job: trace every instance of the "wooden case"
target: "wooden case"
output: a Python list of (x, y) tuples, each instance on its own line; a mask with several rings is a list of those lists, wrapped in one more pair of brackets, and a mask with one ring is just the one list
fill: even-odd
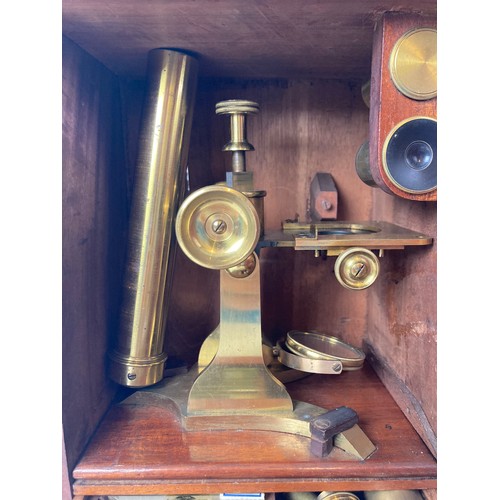
[[(105, 359), (117, 329), (119, 298), (144, 85), (147, 51), (162, 45), (193, 50), (200, 58), (200, 72), (189, 154), (190, 190), (223, 180), (231, 159), (220, 150), (227, 140), (227, 122), (213, 113), (217, 101), (238, 98), (259, 102), (261, 113), (248, 119), (248, 138), (255, 148), (246, 158), (258, 189), (265, 189), (265, 229), (278, 228), (285, 219), (307, 219), (310, 184), (316, 172), (330, 172), (338, 189), (338, 220), (384, 220), (436, 237), (436, 204), (431, 201), (417, 202), (368, 187), (357, 176), (354, 165), (356, 150), (369, 134), (369, 112), (362, 99), (361, 86), (371, 75), (373, 32), (385, 11), (395, 9), (391, 2), (308, 3), (225, 0), (220, 2), (137, 2), (132, 0), (116, 3), (63, 1), (63, 411), (64, 449), (67, 465), (66, 500), (74, 495), (189, 494), (262, 491), (266, 492), (421, 489), (432, 499), (436, 485), (436, 245), (384, 253), (379, 277), (371, 288), (358, 292), (343, 289), (333, 274), (334, 258), (318, 259), (311, 253), (270, 247), (261, 253), (263, 332), (273, 341), (292, 329), (323, 330), (365, 350), (369, 361), (361, 372), (346, 373), (337, 378), (315, 375), (287, 386), (293, 397), (321, 405), (353, 405), (379, 450), (364, 463), (330, 457), (325, 460), (310, 457), (303, 439), (271, 433), (231, 432), (186, 435), (180, 432), (174, 414), (165, 410), (118, 406), (128, 391), (108, 380)], [(177, 252), (171, 311), (167, 324), (166, 347), (169, 356), (193, 364), (202, 342), (218, 323), (218, 273), (196, 265)], [(418, 10), (435, 18), (436, 2), (425, 1)], [(402, 10), (412, 9), (412, 1), (397, 3)]]

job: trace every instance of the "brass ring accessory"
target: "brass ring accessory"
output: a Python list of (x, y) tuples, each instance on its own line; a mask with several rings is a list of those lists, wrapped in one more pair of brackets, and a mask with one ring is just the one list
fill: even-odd
[(338, 360), (342, 362), (342, 371), (353, 371), (362, 368), (366, 356), (363, 351), (335, 337), (315, 332), (293, 330), (287, 333), (286, 345), (291, 352), (300, 356), (318, 360)]
[(373, 252), (367, 249), (359, 247), (353, 247), (344, 251), (337, 257), (334, 268), (335, 275), (340, 284), (344, 287), (353, 290), (360, 290), (365, 289), (372, 285), (379, 273), (379, 263), (378, 259)]
[(337, 359), (333, 360), (325, 359), (315, 359), (292, 353), (284, 342), (280, 342), (277, 344), (278, 350), (278, 361), (289, 368), (300, 371), (309, 373), (326, 374), (332, 374), (336, 375), (342, 373), (343, 366), (341, 361)]
[(428, 100), (437, 96), (437, 30), (430, 28), (417, 28), (407, 32), (397, 41), (392, 50), (389, 61), (389, 69), (392, 81), (398, 90), (405, 96), (415, 100)]
[(246, 260), (253, 252), (258, 242), (260, 233), (260, 226), (259, 217), (252, 203), (240, 192), (226, 186), (215, 185), (202, 188), (194, 192), (185, 199), (178, 211), (175, 228), (179, 246), (190, 259), (201, 266), (211, 269), (226, 269), (237, 265)]

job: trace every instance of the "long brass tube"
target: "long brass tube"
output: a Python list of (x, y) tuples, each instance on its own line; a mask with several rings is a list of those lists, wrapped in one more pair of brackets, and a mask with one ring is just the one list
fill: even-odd
[(175, 217), (184, 185), (197, 79), (198, 64), (195, 58), (181, 52), (167, 49), (154, 49), (148, 53), (147, 88), (139, 139), (138, 153), (132, 199), (128, 241), (128, 251), (123, 283), (120, 327), (114, 348), (110, 353), (109, 375), (112, 379), (122, 385), (132, 387), (143, 387), (155, 384), (162, 379), (167, 355), (164, 349), (165, 325), (171, 286)]

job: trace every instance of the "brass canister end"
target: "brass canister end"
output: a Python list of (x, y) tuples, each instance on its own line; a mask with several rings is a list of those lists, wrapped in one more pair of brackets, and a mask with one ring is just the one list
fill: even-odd
[(165, 352), (158, 356), (141, 360), (136, 358), (123, 356), (118, 351), (113, 351), (109, 356), (110, 361), (109, 374), (114, 381), (124, 386), (136, 388), (146, 387), (157, 383), (163, 379), (165, 363), (167, 359)]

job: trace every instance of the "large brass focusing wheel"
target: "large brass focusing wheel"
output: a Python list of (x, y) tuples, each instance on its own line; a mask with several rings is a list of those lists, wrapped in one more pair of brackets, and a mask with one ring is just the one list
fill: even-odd
[(260, 231), (260, 224), (258, 215), (254, 207), (247, 197), (240, 192), (227, 186), (215, 185), (202, 188), (194, 192), (185, 199), (178, 211), (175, 229), (178, 242), (184, 253), (193, 261), (199, 265), (211, 269), (228, 269), (246, 260), (253, 252), (259, 239)]

